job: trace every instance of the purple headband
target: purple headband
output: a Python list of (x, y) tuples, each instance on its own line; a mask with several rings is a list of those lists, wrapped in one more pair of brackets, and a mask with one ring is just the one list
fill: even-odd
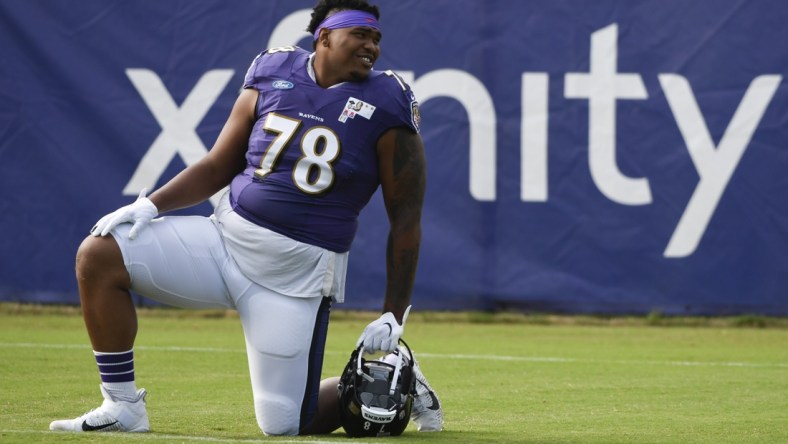
[(358, 10), (343, 10), (331, 15), (322, 21), (313, 34), (314, 40), (318, 40), (320, 30), (325, 28), (330, 29), (346, 28), (350, 27), (359, 26), (369, 27), (374, 29), (379, 30), (379, 25), (378, 21), (373, 14)]

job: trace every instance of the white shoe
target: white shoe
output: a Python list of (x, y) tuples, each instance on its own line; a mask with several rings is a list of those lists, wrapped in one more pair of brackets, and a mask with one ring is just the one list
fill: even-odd
[(58, 420), (51, 422), (49, 430), (81, 432), (97, 431), (102, 432), (114, 431), (127, 432), (148, 432), (150, 428), (145, 403), (145, 399), (147, 392), (143, 389), (138, 390), (136, 400), (131, 402), (113, 400), (102, 385), (101, 392), (104, 398), (103, 405), (77, 418), (68, 420)]
[(413, 402), (411, 414), (411, 418), (416, 425), (419, 432), (438, 432), (443, 430), (444, 423), (441, 404), (439, 399), (427, 381), (420, 369), (418, 362), (414, 359), (413, 374), (416, 379), (415, 387), (416, 391)]

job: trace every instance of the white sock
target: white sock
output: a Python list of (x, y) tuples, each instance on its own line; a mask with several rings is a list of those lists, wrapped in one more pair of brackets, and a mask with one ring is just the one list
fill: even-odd
[(115, 401), (119, 401), (132, 402), (137, 400), (137, 389), (135, 381), (131, 381), (127, 382), (112, 383), (102, 382), (102, 385), (105, 389)]

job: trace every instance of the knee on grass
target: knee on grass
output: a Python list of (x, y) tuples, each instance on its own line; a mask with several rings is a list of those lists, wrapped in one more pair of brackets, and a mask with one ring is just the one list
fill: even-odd
[(270, 435), (274, 436), (283, 435), (298, 435), (299, 431), (299, 427), (300, 413), (297, 405), (291, 400), (278, 395), (268, 395), (263, 399), (255, 400), (255, 408), (257, 421), (260, 428), (265, 435)]

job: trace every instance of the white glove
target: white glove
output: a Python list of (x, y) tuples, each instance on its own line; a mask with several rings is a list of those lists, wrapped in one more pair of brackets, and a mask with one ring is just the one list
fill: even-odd
[(391, 352), (395, 350), (402, 335), (404, 330), (404, 325), (409, 313), (411, 306), (408, 306), (403, 315), (401, 326), (396, 320), (392, 312), (388, 312), (383, 314), (376, 320), (370, 323), (365, 329), (357, 342), (356, 347), (363, 344), (365, 352), (370, 353), (380, 350), (387, 352)]
[(122, 223), (134, 223), (128, 235), (129, 239), (135, 239), (140, 230), (146, 227), (151, 220), (158, 215), (158, 210), (154, 204), (146, 197), (147, 189), (143, 189), (140, 193), (136, 201), (102, 217), (91, 230), (92, 236), (106, 236), (113, 228)]

